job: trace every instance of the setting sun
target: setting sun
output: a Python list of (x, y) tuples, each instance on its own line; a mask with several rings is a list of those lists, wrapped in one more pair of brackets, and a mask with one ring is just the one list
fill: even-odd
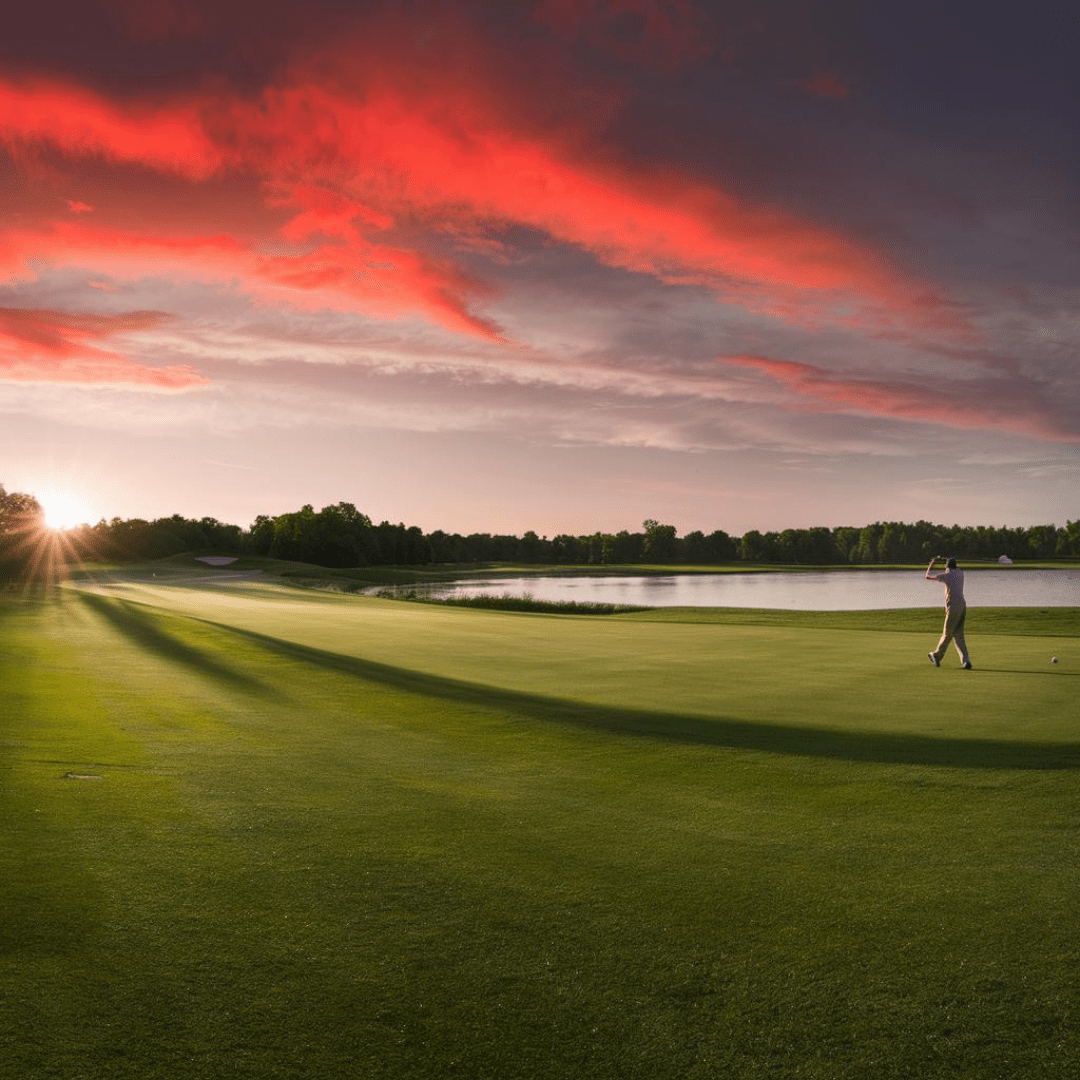
[(49, 528), (58, 531), (72, 528), (78, 525), (88, 522), (91, 516), (83, 504), (66, 495), (57, 494), (38, 497), (44, 511), (45, 521)]

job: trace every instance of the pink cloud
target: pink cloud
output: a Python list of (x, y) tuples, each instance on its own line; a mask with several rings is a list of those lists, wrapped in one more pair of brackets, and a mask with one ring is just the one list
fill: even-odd
[(118, 353), (95, 347), (90, 342), (106, 340), (116, 335), (152, 329), (171, 318), (167, 313), (139, 311), (110, 315), (38, 309), (0, 308), (0, 380), (114, 385), (175, 390), (208, 384), (208, 380), (191, 367), (184, 365), (153, 368), (131, 362)]
[[(0, 139), (16, 151), (44, 142), (71, 156), (100, 155), (121, 166), (138, 164), (197, 181), (213, 176), (249, 176), (264, 186), (260, 212), (268, 234), (315, 246), (294, 256), (262, 254), (256, 237), (221, 228), (218, 209), (194, 189), (134, 230), (117, 215), (97, 232), (56, 223), (0, 237), (0, 263), (15, 273), (32, 255), (102, 269), (126, 262), (130, 273), (186, 273), (240, 281), (245, 288), (305, 307), (343, 307), (389, 318), (417, 314), (460, 332), (502, 342), (504, 333), (494, 321), (472, 310), (470, 300), (492, 293), (470, 273), (435, 253), (443, 236), (475, 255), (504, 256), (501, 237), (509, 225), (525, 226), (590, 253), (601, 263), (661, 280), (712, 288), (719, 297), (794, 323), (842, 322), (900, 336), (918, 328), (971, 336), (970, 322), (926, 283), (899, 274), (880, 251), (782, 208), (750, 204), (675, 169), (649, 171), (619, 160), (572, 127), (525, 118), (484, 62), (486, 47), (464, 35), (451, 56), (443, 70), (394, 50), (394, 40), (378, 34), (310, 54), (257, 96), (243, 97), (224, 88), (168, 102), (115, 101), (68, 84), (0, 82)], [(663, 39), (677, 18), (690, 19), (690, 5), (649, 0), (606, 0), (588, 18), (633, 15), (651, 36)], [(176, 235), (178, 212), (195, 219), (186, 235)], [(273, 211), (294, 211), (284, 224)]]
[(243, 163), (265, 173), (302, 170), (308, 196), (324, 183), (346, 193), (370, 211), (444, 228), (447, 222), (526, 225), (589, 252), (604, 263), (676, 283), (691, 283), (714, 288), (721, 296), (796, 322), (823, 316), (843, 301), (884, 311), (845, 316), (881, 327), (905, 324), (969, 331), (966, 319), (935, 296), (925, 282), (905, 280), (878, 251), (780, 209), (748, 206), (725, 192), (672, 172), (652, 173), (588, 158), (553, 135), (526, 134), (508, 127), (478, 92), (443, 86), (430, 99), (417, 91), (407, 98), (397, 88), (371, 87), (363, 94), (328, 85), (296, 81), (266, 92), (258, 106), (236, 102), (229, 118), (230, 139)]
[[(492, 340), (502, 340), (500, 327), (469, 312), (463, 294), (490, 291), (457, 267), (403, 247), (370, 242), (356, 231), (318, 244), (314, 249), (293, 255), (261, 254), (251, 244), (226, 234), (191, 234), (159, 232), (140, 232), (62, 222), (37, 230), (0, 233), (1, 252), (13, 273), (19, 271), (31, 257), (52, 259), (121, 277), (178, 276), (221, 282), (237, 281), (258, 297), (309, 309), (332, 308), (357, 311), (393, 319), (417, 313), (450, 329)], [(306, 224), (298, 232), (308, 236)]]
[(120, 162), (139, 163), (194, 178), (206, 178), (220, 166), (220, 155), (205, 137), (201, 123), (191, 106), (180, 101), (164, 107), (145, 103), (117, 104), (78, 86), (42, 79), (20, 82), (0, 81), (0, 142), (17, 155), (34, 144), (47, 143), (73, 155), (97, 155)]
[(797, 408), (818, 412), (844, 412), (912, 421), (937, 423), (956, 428), (1004, 430), (1044, 440), (1080, 443), (1080, 432), (1063, 420), (1053, 406), (1044, 401), (1036, 389), (1017, 380), (934, 380), (932, 386), (837, 377), (819, 366), (759, 356), (720, 356), (721, 363), (758, 370), (797, 395)]
[(91, 212), (95, 209), (88, 204), (79, 200), (67, 199), (66, 202), (71, 213), (84, 213)]

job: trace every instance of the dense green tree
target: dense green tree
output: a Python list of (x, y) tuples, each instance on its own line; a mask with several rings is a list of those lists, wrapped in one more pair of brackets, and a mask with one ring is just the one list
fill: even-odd
[(906, 532), (903, 526), (892, 522), (888, 522), (883, 524), (877, 542), (877, 563), (897, 563), (902, 561), (907, 540)]
[(880, 523), (865, 526), (860, 532), (858, 544), (856, 550), (856, 556), (853, 562), (860, 564), (872, 564), (878, 561), (878, 548), (882, 527)]
[(721, 530), (714, 530), (706, 539), (707, 549), (707, 556), (706, 561), (712, 563), (722, 563), (735, 560), (738, 555), (738, 546), (735, 540), (727, 533)]
[(433, 562), (432, 546), (418, 526), (410, 526), (406, 531), (406, 560), (408, 565), (423, 565)]
[(342, 568), (367, 565), (377, 548), (370, 519), (357, 511), (352, 503), (341, 502), (321, 509), (316, 515), (310, 507), (303, 508), (300, 519), (293, 522), (293, 542), (297, 545), (289, 557), (325, 566)]
[(303, 561), (305, 554), (309, 554), (314, 548), (315, 514), (312, 504), (306, 504), (298, 511), (279, 515), (274, 519), (272, 540), (270, 553), (273, 557), (290, 560)]
[(274, 537), (274, 519), (266, 515), (258, 515), (247, 533), (246, 542), (246, 547), (253, 555), (264, 556), (269, 555)]
[(585, 561), (587, 549), (587, 538), (581, 538), (566, 534), (561, 534), (554, 537), (552, 542), (553, 556), (555, 562), (566, 564), (580, 563)]
[(764, 541), (761, 533), (756, 530), (750, 530), (741, 537), (739, 548), (739, 557), (741, 561), (754, 563), (764, 561)]
[(9, 581), (24, 577), (33, 571), (35, 563), (35, 555), (45, 535), (44, 513), (40, 505), (32, 495), (15, 492), (8, 493), (0, 484), (0, 581)]
[(681, 553), (681, 562), (693, 564), (707, 563), (708, 559), (708, 545), (704, 533), (700, 530), (693, 530), (685, 535), (680, 541), (679, 546)]
[(469, 561), (463, 537), (459, 534), (448, 534), (441, 530), (437, 530), (428, 535), (428, 541), (431, 547), (432, 561), (436, 563), (460, 563)]
[(600, 532), (596, 532), (587, 538), (587, 560), (590, 564), (601, 565), (610, 564), (613, 560), (615, 539), (613, 535)]
[(622, 530), (613, 537), (612, 562), (619, 564), (632, 564), (641, 563), (644, 559), (644, 535), (639, 533), (632, 534), (626, 530)]
[(529, 530), (523, 534), (519, 547), (519, 558), (524, 562), (531, 563), (544, 561), (544, 542), (540, 539), (535, 531)]
[(1055, 548), (1055, 555), (1062, 557), (1080, 557), (1080, 520), (1073, 521), (1069, 520), (1064, 528), (1058, 530)]
[[(1080, 522), (1070, 521), (1062, 529), (1050, 524), (1027, 528), (948, 526), (926, 522), (877, 522), (861, 527), (817, 527), (765, 532), (751, 530), (736, 538), (719, 529), (707, 535), (696, 529), (680, 539), (675, 527), (647, 518), (641, 532), (595, 533), (579, 536), (561, 533), (550, 540), (529, 529), (522, 535), (475, 533), (464, 536), (438, 530), (426, 535), (420, 527), (382, 521), (377, 527), (351, 503), (341, 501), (316, 512), (309, 503), (294, 513), (258, 516), (247, 531), (213, 518), (187, 519), (178, 514), (153, 520), (115, 518), (68, 531), (64, 540), (85, 558), (135, 559), (201, 551), (248, 552), (336, 567), (505, 562), (609, 565), (642, 563), (710, 565), (733, 561), (803, 565), (917, 563), (943, 553), (963, 559), (995, 559), (1004, 554), (1016, 559), (1080, 556)], [(32, 496), (6, 493), (0, 486), (0, 563), (10, 577), (20, 536), (36, 530), (46, 537), (40, 508)]]
[(831, 539), (833, 548), (835, 552), (835, 562), (842, 564), (857, 562), (857, 556), (860, 534), (860, 529), (844, 526), (831, 530)]
[(1027, 555), (1034, 558), (1045, 558), (1052, 557), (1056, 552), (1058, 529), (1053, 525), (1034, 526), (1027, 530)]
[(656, 563), (667, 563), (675, 561), (677, 553), (676, 545), (677, 531), (675, 526), (661, 524), (654, 519), (647, 519), (643, 524), (645, 535), (643, 554), (645, 561)]

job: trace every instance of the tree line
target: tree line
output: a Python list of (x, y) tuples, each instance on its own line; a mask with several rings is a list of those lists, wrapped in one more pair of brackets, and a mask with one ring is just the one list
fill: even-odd
[[(210, 518), (188, 519), (178, 515), (150, 520), (113, 518), (65, 532), (62, 542), (70, 554), (86, 559), (121, 561), (163, 557), (195, 550), (261, 556), (306, 562), (331, 568), (501, 562), (527, 564), (576, 565), (773, 563), (799, 565), (866, 565), (923, 562), (940, 553), (970, 560), (995, 560), (1003, 554), (1014, 560), (1080, 557), (1080, 521), (1028, 527), (946, 526), (925, 522), (881, 522), (859, 527), (819, 527), (767, 532), (752, 530), (740, 536), (696, 530), (679, 537), (676, 527), (648, 518), (638, 532), (542, 535), (530, 530), (521, 535), (432, 532), (384, 520), (377, 524), (350, 503), (340, 502), (317, 511), (309, 504), (292, 513), (258, 516), (248, 530)], [(34, 496), (6, 492), (0, 485), (0, 573), (10, 577), (27, 564), (37, 536), (47, 536), (42, 511)]]

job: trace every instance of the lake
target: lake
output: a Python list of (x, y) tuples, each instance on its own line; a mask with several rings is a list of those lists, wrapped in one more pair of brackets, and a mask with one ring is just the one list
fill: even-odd
[[(855, 610), (944, 606), (944, 586), (924, 580), (923, 571), (868, 571), (840, 570), (802, 573), (777, 572), (646, 576), (591, 576), (513, 577), (445, 583), (429, 587), (432, 594), (439, 597), (513, 594), (517, 596), (528, 594), (539, 600), (595, 602), (655, 607), (733, 607), (808, 610)], [(969, 606), (1080, 606), (1080, 570), (1022, 570), (1011, 567), (966, 572), (965, 593)]]

